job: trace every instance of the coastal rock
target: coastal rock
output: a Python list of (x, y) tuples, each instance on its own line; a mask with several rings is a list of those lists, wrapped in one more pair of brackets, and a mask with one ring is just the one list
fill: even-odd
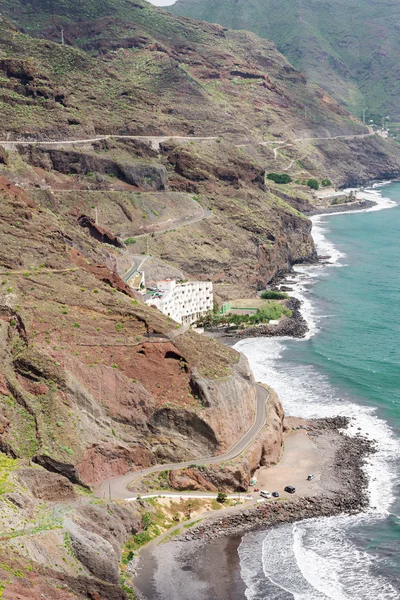
[[(369, 502), (367, 493), (368, 479), (363, 469), (367, 456), (376, 451), (374, 443), (364, 438), (354, 438), (338, 433), (340, 443), (335, 455), (333, 467), (336, 476), (340, 482), (340, 490), (332, 493), (299, 498), (281, 499), (279, 501), (269, 500), (252, 508), (236, 513), (229, 514), (217, 520), (206, 521), (190, 530), (188, 534), (175, 538), (179, 541), (192, 540), (209, 540), (228, 535), (237, 535), (261, 527), (308, 518), (346, 514), (355, 514), (367, 509)], [(350, 421), (345, 416), (311, 421), (311, 426), (316, 432), (329, 430), (337, 431)]]
[(255, 327), (249, 327), (245, 329), (240, 329), (230, 334), (236, 338), (261, 337), (287, 337), (302, 338), (308, 333), (308, 325), (301, 313), (301, 302), (296, 298), (292, 297), (286, 302), (286, 306), (292, 311), (292, 315), (289, 317), (283, 317), (277, 325), (263, 325)]
[[(323, 214), (332, 214), (357, 210), (365, 210), (374, 207), (376, 204), (376, 202), (369, 200), (361, 200), (359, 201), (342, 203), (342, 204), (323, 206), (317, 208), (313, 208), (305, 212), (308, 216), (313, 216)], [(331, 258), (329, 257), (319, 257), (322, 258)]]

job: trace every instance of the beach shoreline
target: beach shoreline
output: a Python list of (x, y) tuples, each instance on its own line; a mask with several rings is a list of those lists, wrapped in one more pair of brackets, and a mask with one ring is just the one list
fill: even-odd
[[(369, 478), (364, 468), (369, 454), (375, 451), (371, 442), (357, 433), (355, 437), (343, 436), (351, 444), (338, 459), (335, 469), (346, 467), (346, 458), (355, 468), (351, 474), (346, 472), (347, 481), (353, 489), (339, 488), (301, 498), (262, 503), (234, 514), (209, 519), (159, 548), (144, 549), (139, 560), (135, 587), (141, 600), (208, 600), (212, 599), (225, 600), (244, 600), (246, 587), (240, 576), (240, 563), (238, 552), (240, 541), (247, 532), (258, 530), (262, 532), (285, 523), (339, 515), (353, 515), (365, 513), (370, 505), (370, 498), (367, 492)], [(366, 200), (367, 204), (360, 205), (357, 210), (352, 202), (350, 206), (336, 205), (332, 211), (324, 210), (309, 216), (321, 216), (348, 212), (380, 210), (380, 202)], [(247, 331), (245, 336), (218, 336), (222, 342), (231, 346), (244, 337), (250, 337)], [(236, 581), (237, 588), (233, 589), (227, 584), (231, 580)], [(328, 257), (321, 257), (320, 266), (327, 264)], [(230, 556), (229, 562), (225, 557), (227, 548)], [(169, 571), (167, 564), (172, 565), (174, 570)], [(218, 590), (213, 586), (217, 579)], [(168, 563), (163, 562), (168, 555)], [(308, 428), (306, 422), (302, 427)], [(290, 285), (297, 282), (286, 282)], [(279, 285), (285, 284), (280, 280)]]
[[(208, 600), (213, 597), (222, 600), (244, 600), (245, 585), (240, 576), (239, 559), (237, 549), (244, 534), (258, 530), (263, 531), (282, 524), (311, 518), (326, 517), (342, 514), (358, 514), (368, 507), (367, 489), (368, 481), (363, 471), (364, 462), (374, 449), (374, 444), (361, 436), (350, 437), (342, 431), (350, 421), (344, 417), (311, 421), (289, 417), (291, 435), (303, 434), (310, 438), (317, 451), (324, 454), (321, 477), (317, 476), (315, 486), (309, 488), (312, 493), (298, 497), (281, 497), (276, 500), (267, 500), (225, 515), (209, 515), (201, 522), (165, 543), (155, 543), (143, 548), (135, 564), (134, 586), (139, 600)], [(270, 466), (267, 471), (275, 468)]]
[(366, 199), (358, 199), (358, 200), (351, 202), (344, 203), (318, 208), (314, 210), (305, 212), (305, 214), (307, 217), (328, 215), (337, 213), (341, 214), (347, 212), (368, 210), (376, 206), (378, 204), (375, 201)]

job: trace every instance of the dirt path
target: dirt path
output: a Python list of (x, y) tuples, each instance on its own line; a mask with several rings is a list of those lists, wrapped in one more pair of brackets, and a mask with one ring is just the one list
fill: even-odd
[[(189, 226), (196, 223), (212, 217), (213, 213), (209, 210), (202, 207), (202, 214), (199, 216), (191, 218), (184, 222), (177, 223), (173, 223), (168, 227), (163, 229), (136, 235), (132, 236), (136, 239), (142, 238), (157, 234), (161, 234), (165, 233), (185, 227)], [(144, 262), (151, 256), (146, 254), (144, 258), (143, 256), (137, 257), (139, 256), (134, 257), (134, 261), (132, 266), (130, 268), (123, 276), (123, 280), (127, 283), (137, 271), (139, 271)], [(196, 203), (196, 207), (198, 207), (198, 203), (194, 200), (192, 201)]]
[[(162, 142), (169, 140), (175, 140), (184, 142), (189, 141), (206, 141), (219, 139), (223, 136), (170, 136), (166, 135), (162, 136), (157, 136), (119, 135), (109, 134), (107, 135), (92, 138), (69, 140), (0, 140), (0, 144), (6, 149), (13, 149), (17, 145), (48, 145), (52, 146), (63, 145), (89, 144), (109, 139), (116, 139), (139, 140), (148, 141), (154, 150), (158, 150)], [(295, 138), (294, 141), (310, 141), (344, 139), (366, 138), (375, 135), (375, 131), (364, 134), (353, 134), (322, 137), (317, 137)], [(288, 144), (289, 140), (282, 141), (272, 140), (258, 143), (261, 145), (278, 144)], [(252, 144), (241, 144), (236, 147), (244, 147)]]
[[(185, 222), (182, 222), (174, 224), (173, 223), (169, 226), (163, 229), (136, 235), (134, 237), (138, 239), (139, 238), (147, 237), (154, 234), (161, 234), (166, 233), (170, 231), (179, 229), (196, 223), (201, 221), (212, 217), (213, 213), (209, 210), (203, 208), (203, 212), (200, 216), (189, 219)], [(193, 202), (197, 202), (194, 199)]]
[[(375, 131), (364, 134), (344, 135), (331, 136), (323, 137), (313, 137), (295, 138), (293, 142), (310, 141), (327, 141), (341, 139), (348, 139), (346, 140), (361, 138), (367, 138), (376, 135)], [(271, 141), (261, 142), (260, 145), (266, 146), (271, 144), (275, 144), (279, 145), (279, 149), (278, 147), (273, 148), (274, 160), (278, 160), (278, 151), (283, 149), (286, 146), (294, 146), (288, 140), (282, 141), (275, 140)], [(296, 159), (293, 159), (288, 166), (281, 169), (284, 171), (290, 170), (293, 165), (296, 161)], [(246, 145), (241, 145), (241, 147)]]

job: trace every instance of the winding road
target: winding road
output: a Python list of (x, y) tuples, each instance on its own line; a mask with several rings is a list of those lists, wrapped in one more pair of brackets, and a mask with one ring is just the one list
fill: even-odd
[[(132, 236), (137, 239), (155, 235), (162, 234), (182, 228), (213, 217), (212, 211), (208, 209), (202, 208), (202, 214), (194, 218), (186, 217), (186, 221), (175, 224), (173, 224), (169, 227), (156, 231), (139, 234)], [(151, 256), (146, 254), (145, 257), (141, 256), (133, 256), (134, 260), (133, 264), (123, 277), (126, 284), (136, 272), (139, 271), (144, 262)], [(193, 201), (198, 206), (197, 202), (194, 199)]]
[[(182, 463), (162, 464), (138, 471), (129, 472), (125, 475), (109, 479), (102, 482), (96, 490), (97, 495), (101, 497), (109, 497), (115, 499), (135, 500), (138, 497), (128, 489), (129, 484), (143, 476), (167, 470), (186, 468), (192, 465), (203, 465), (216, 464), (233, 459), (241, 454), (248, 447), (265, 425), (267, 419), (266, 406), (269, 396), (269, 391), (263, 386), (257, 383), (256, 413), (253, 425), (247, 432), (229, 451), (222, 455), (218, 455), (210, 457), (204, 457), (187, 461)], [(215, 497), (216, 493), (194, 492), (188, 494), (180, 492), (173, 493), (168, 491), (167, 496), (202, 497)], [(154, 497), (154, 493), (141, 495), (141, 497)]]
[(205, 141), (219, 139), (215, 136), (207, 136), (203, 137), (189, 136), (152, 136), (118, 135), (111, 134), (93, 138), (73, 140), (60, 140), (42, 141), (36, 140), (32, 141), (28, 140), (0, 140), (0, 144), (7, 150), (11, 150), (17, 145), (29, 146), (30, 145), (48, 145), (52, 146), (61, 145), (66, 145), (89, 144), (112, 138), (115, 139), (121, 139), (145, 141), (149, 142), (151, 146), (154, 150), (159, 150), (161, 143), (168, 140), (189, 141)]
[[(170, 140), (176, 140), (184, 142), (189, 141), (207, 141), (220, 139), (224, 136), (168, 136), (122, 135), (109, 134), (93, 138), (70, 140), (0, 140), (0, 144), (7, 150), (13, 149), (17, 145), (22, 145), (26, 146), (33, 145), (48, 145), (52, 146), (61, 145), (66, 145), (89, 144), (109, 139), (121, 139), (145, 141), (149, 142), (153, 149), (158, 150), (162, 142)], [(333, 136), (319, 137), (312, 137), (294, 138), (294, 142), (303, 141), (309, 141), (345, 139), (367, 138), (376, 135), (376, 132), (370, 131), (369, 133), (361, 134), (345, 134)], [(260, 145), (279, 144), (287, 144), (290, 140), (281, 141), (275, 140), (271, 140), (257, 143)], [(253, 144), (240, 144), (236, 147), (244, 147)]]
[(139, 271), (142, 266), (147, 259), (150, 258), (150, 255), (146, 255), (144, 256), (140, 255), (138, 256), (134, 256), (133, 259), (133, 264), (128, 271), (124, 274), (122, 278), (125, 283), (128, 283), (132, 276), (138, 271)]
[[(376, 132), (370, 131), (369, 133), (363, 134), (348, 134), (332, 136), (322, 137), (310, 137), (294, 138), (293, 142), (310, 141), (330, 141), (340, 139), (348, 140), (362, 138), (367, 138), (376, 135)], [(285, 141), (274, 140), (272, 141), (268, 141), (262, 142), (258, 145), (266, 146), (272, 144), (279, 145), (279, 148), (274, 146), (273, 150), (274, 156), (274, 160), (278, 160), (278, 150), (282, 150), (286, 146), (292, 146), (294, 145), (287, 140)], [(282, 170), (286, 171), (290, 169), (296, 161), (296, 159), (293, 159), (288, 166), (282, 169)], [(241, 145), (236, 147), (242, 147), (246, 145)]]
[[(136, 234), (133, 236), (137, 239), (146, 237), (158, 234), (162, 234), (179, 229), (204, 220), (212, 217), (213, 215), (212, 211), (208, 209), (202, 208), (202, 214), (198, 216), (194, 217), (186, 217), (183, 222), (178, 222), (160, 230), (156, 230), (140, 234)], [(197, 202), (194, 199), (193, 202)]]

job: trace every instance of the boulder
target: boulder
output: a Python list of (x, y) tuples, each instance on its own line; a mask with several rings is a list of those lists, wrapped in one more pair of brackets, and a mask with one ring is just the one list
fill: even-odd
[(40, 469), (24, 469), (17, 472), (17, 476), (22, 485), (28, 488), (33, 495), (41, 500), (62, 502), (75, 499), (76, 494), (73, 486), (67, 478), (61, 475)]
[(79, 524), (69, 519), (64, 522), (65, 528), (69, 536), (71, 547), (77, 559), (89, 570), (91, 574), (100, 579), (115, 584), (119, 582), (119, 556), (110, 542), (97, 534), (86, 530)]
[(0, 146), (0, 164), (8, 165), (8, 159), (7, 154), (3, 146)]

